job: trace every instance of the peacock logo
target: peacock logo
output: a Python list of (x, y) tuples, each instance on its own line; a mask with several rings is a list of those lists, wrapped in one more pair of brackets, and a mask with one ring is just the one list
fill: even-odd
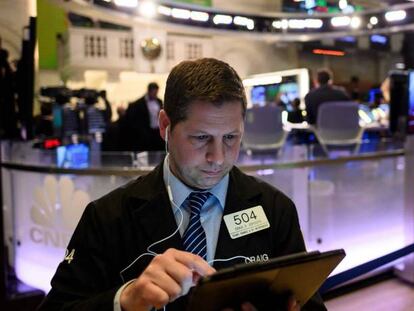
[(36, 187), (33, 192), (33, 204), (30, 210), (30, 215), (31, 219), (34, 224), (30, 230), (30, 237), (33, 242), (56, 247), (65, 248), (73, 231), (81, 216), (86, 205), (90, 200), (89, 194), (83, 190), (75, 189), (75, 185), (71, 178), (64, 176), (58, 179), (54, 176), (48, 175), (44, 178), (43, 185)]

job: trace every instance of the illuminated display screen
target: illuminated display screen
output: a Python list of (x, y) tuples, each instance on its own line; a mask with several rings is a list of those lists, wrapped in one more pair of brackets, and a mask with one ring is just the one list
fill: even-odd
[(370, 45), (371, 49), (373, 49), (387, 51), (390, 49), (390, 41), (388, 36), (379, 34), (375, 34), (370, 36)]
[(409, 75), (409, 92), (408, 101), (409, 99), (408, 106), (408, 117), (407, 130), (408, 134), (414, 134), (414, 71), (411, 71)]
[(71, 145), (61, 146), (56, 149), (57, 155), (57, 166), (65, 168), (84, 168), (88, 167), (89, 153), (89, 149), (87, 145), (83, 144), (75, 144)]
[(342, 48), (346, 48), (348, 47), (353, 48), (357, 46), (357, 38), (353, 36), (343, 36), (345, 37), (341, 37), (335, 40), (335, 46)]
[(282, 82), (280, 83), (265, 85), (259, 85), (252, 87), (250, 95), (253, 106), (264, 106), (270, 104), (283, 104), (289, 111), (291, 102), (296, 98), (299, 98), (299, 88), (295, 77), (284, 77)]

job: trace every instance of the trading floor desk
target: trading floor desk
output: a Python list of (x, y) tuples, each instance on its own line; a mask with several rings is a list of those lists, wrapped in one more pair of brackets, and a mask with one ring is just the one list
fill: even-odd
[[(413, 242), (405, 239), (404, 228), (404, 150), (401, 144), (378, 142), (374, 144), (363, 144), (358, 154), (349, 154), (346, 150), (332, 152), (329, 157), (325, 157), (318, 146), (309, 145), (286, 146), (278, 156), (272, 152), (249, 155), (242, 153), (237, 164), (244, 171), (266, 181), (280, 189), (293, 199), (297, 207), (301, 225), (308, 249), (326, 250), (336, 248), (344, 248), (348, 255), (334, 273), (338, 273), (391, 252)], [(2, 167), (5, 228), (5, 239), (10, 251), (9, 257), (19, 279), (32, 286), (47, 291), (50, 287), (49, 282), (58, 264), (65, 254), (65, 247), (87, 203), (96, 199), (130, 180), (148, 172), (163, 159), (164, 153), (88, 153), (87, 162), (81, 168), (61, 167), (56, 166), (56, 151), (32, 149), (32, 144), (2, 142)]]

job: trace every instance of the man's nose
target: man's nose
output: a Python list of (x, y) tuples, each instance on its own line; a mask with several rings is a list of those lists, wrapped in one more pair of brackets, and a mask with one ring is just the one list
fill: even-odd
[(225, 156), (224, 151), (224, 147), (222, 142), (214, 141), (209, 144), (206, 156), (207, 161), (218, 165), (223, 165)]

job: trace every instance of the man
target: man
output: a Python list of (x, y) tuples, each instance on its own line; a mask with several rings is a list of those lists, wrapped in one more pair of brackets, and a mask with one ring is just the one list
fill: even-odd
[(335, 101), (346, 101), (350, 99), (344, 90), (336, 86), (332, 85), (332, 73), (327, 69), (321, 69), (317, 71), (316, 83), (317, 87), (309, 92), (305, 97), (305, 102), (307, 114), (307, 120), (309, 124), (315, 124), (317, 121), (317, 117), (319, 106), (323, 103)]
[[(151, 172), (97, 200), (88, 205), (68, 246), (68, 254), (74, 254), (61, 263), (52, 281), (52, 288), (40, 310), (121, 310), (147, 310), (166, 306), (166, 310), (186, 310), (187, 292), (200, 276), (210, 275), (217, 270), (240, 262), (240, 258), (271, 258), (305, 250), (294, 204), (284, 195), (270, 185), (244, 174), (233, 165), (237, 159), (244, 128), (243, 122), (246, 106), (244, 87), (237, 73), (226, 63), (209, 58), (192, 61), (184, 61), (172, 69), (167, 81), (164, 107), (159, 116), (160, 132), (168, 147), (168, 154), (165, 160)], [(243, 211), (250, 208), (255, 212), (263, 211), (270, 227), (232, 240), (230, 234), (235, 232), (222, 219), (226, 215)], [(315, 295), (304, 310), (326, 310), (319, 297)], [(243, 304), (243, 310), (254, 310), (251, 304)], [(291, 303), (288, 310), (298, 310)], [(222, 262), (216, 259), (229, 259)]]
[(160, 87), (154, 82), (148, 84), (147, 91), (145, 95), (129, 105), (125, 114), (124, 125), (126, 126), (121, 130), (124, 137), (122, 138), (127, 138), (126, 143), (126, 149), (129, 151), (144, 151), (163, 150), (164, 146), (164, 143), (160, 136), (158, 125), (158, 115), (162, 105), (162, 101), (157, 96)]
[(17, 125), (17, 114), (15, 102), (15, 86), (14, 82), (13, 72), (8, 60), (9, 54), (7, 50), (2, 48), (2, 40), (0, 36), (0, 138), (9, 139), (13, 139), (19, 136)]

